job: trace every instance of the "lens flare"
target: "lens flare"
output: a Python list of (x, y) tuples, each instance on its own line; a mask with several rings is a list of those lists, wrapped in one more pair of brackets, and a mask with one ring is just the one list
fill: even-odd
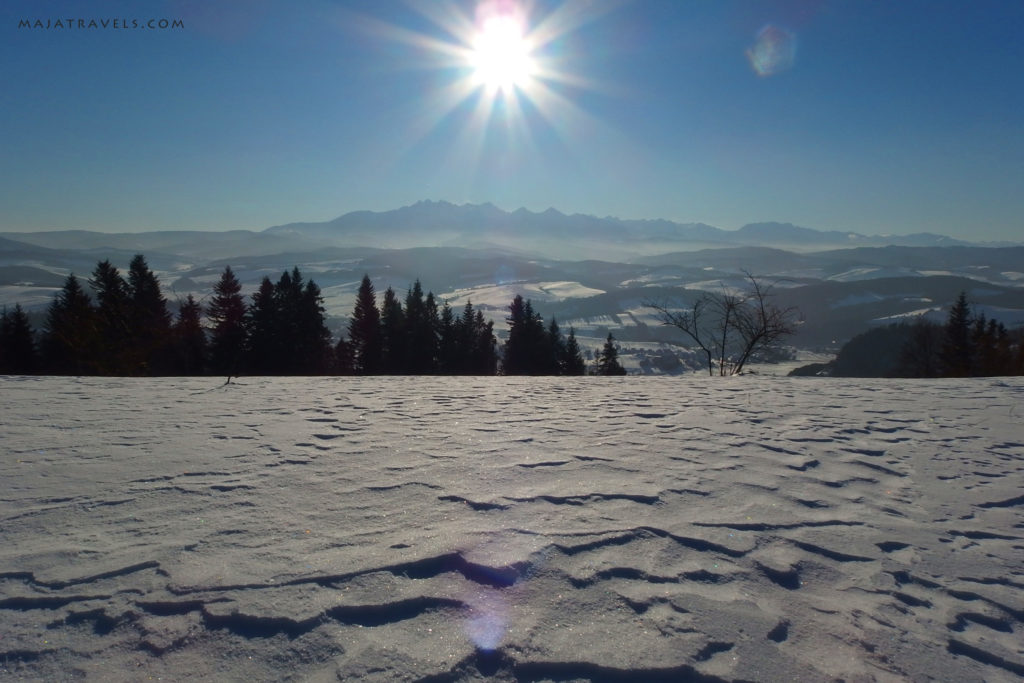
[(506, 633), (509, 619), (509, 608), (505, 596), (498, 590), (491, 590), (485, 589), (476, 594), (469, 602), (471, 612), (465, 623), (466, 634), (470, 641), (480, 650), (484, 652), (491, 652), (497, 649)]
[(796, 50), (796, 37), (792, 32), (774, 25), (767, 25), (759, 31), (754, 44), (745, 52), (752, 67), (758, 75), (764, 77), (776, 75), (789, 69), (795, 64)]

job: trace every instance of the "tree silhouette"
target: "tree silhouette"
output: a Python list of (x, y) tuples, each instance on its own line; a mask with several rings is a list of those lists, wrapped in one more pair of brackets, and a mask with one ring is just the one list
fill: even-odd
[(456, 333), (456, 323), (453, 312), (446, 300), (439, 315), (438, 342), (438, 373), (444, 375), (451, 375), (458, 374), (458, 364)]
[(417, 279), (407, 294), (404, 312), (407, 343), (405, 372), (416, 375), (431, 374), (435, 368), (435, 359), (437, 355), (437, 338), (436, 333), (439, 326), (438, 316), (432, 293), (425, 299), (420, 281)]
[(950, 377), (968, 377), (972, 371), (972, 358), (973, 352), (970, 333), (971, 319), (971, 311), (966, 296), (966, 292), (961, 292), (957, 300), (951, 308), (945, 328), (945, 336), (940, 355), (940, 359), (943, 369), (943, 374)]
[(556, 375), (563, 374), (562, 367), (566, 352), (566, 342), (565, 338), (562, 334), (555, 318), (553, 317), (548, 327), (545, 338), (545, 348), (546, 352), (542, 359), (542, 364), (539, 369), (545, 374)]
[(530, 344), (530, 327), (533, 323), (532, 316), (532, 307), (528, 307), (522, 296), (517, 294), (509, 307), (510, 314), (506, 320), (509, 328), (507, 339), (504, 346), (504, 355), (502, 367), (503, 375), (521, 375), (530, 374), (531, 369)]
[(995, 376), (1007, 374), (1011, 371), (1012, 363), (1012, 355), (1009, 335), (1004, 325), (994, 320), (987, 320), (983, 313), (978, 315), (973, 322), (971, 330), (971, 344), (973, 353), (972, 364), (972, 374), (976, 376)]
[(939, 356), (944, 333), (943, 328), (939, 325), (931, 322), (923, 317), (918, 317), (910, 326), (907, 339), (902, 345), (896, 372), (898, 376), (917, 378), (935, 377), (939, 374), (941, 366)]
[[(329, 371), (333, 361), (332, 356), (331, 334), (326, 325), (322, 293), (320, 288), (314, 281), (308, 280), (303, 288), (299, 303), (296, 327), (298, 334), (297, 355), (298, 359), (297, 368), (302, 374), (311, 375), (323, 374)], [(294, 272), (298, 274), (297, 267)]]
[(285, 351), (285, 341), (282, 337), (284, 322), (278, 308), (278, 299), (274, 285), (268, 276), (264, 276), (257, 291), (253, 293), (245, 315), (245, 322), (247, 334), (246, 365), (248, 372), (258, 375), (270, 375), (279, 374), (283, 369), (282, 357)]
[(354, 371), (358, 374), (367, 375), (379, 374), (381, 370), (381, 341), (380, 314), (377, 308), (373, 285), (368, 275), (364, 275), (358, 293), (352, 318), (349, 325), (349, 337), (352, 353)]
[(584, 375), (586, 370), (585, 363), (575, 335), (574, 328), (570, 327), (569, 335), (566, 341), (562, 356), (560, 360), (560, 366), (561, 374), (571, 376)]
[(793, 308), (780, 309), (771, 303), (772, 288), (748, 272), (744, 271), (749, 284), (747, 292), (739, 293), (727, 290), (724, 286), (720, 292), (700, 292), (689, 309), (680, 310), (663, 302), (644, 301), (645, 306), (655, 309), (662, 324), (676, 327), (699, 348), (706, 358), (709, 375), (715, 374), (716, 365), (720, 376), (740, 374), (747, 363), (757, 354), (771, 349), (781, 340), (795, 331), (794, 316), (796, 312)]
[(618, 360), (618, 348), (615, 342), (613, 335), (609, 333), (605, 344), (602, 350), (596, 358), (594, 375), (612, 376), (627, 375), (626, 369), (621, 366)]
[(0, 374), (21, 375), (35, 374), (38, 370), (38, 356), (33, 332), (27, 316), (20, 304), (15, 304), (14, 310), (9, 311), (5, 308), (0, 316)]
[(49, 307), (41, 341), (44, 368), (47, 372), (62, 375), (82, 375), (95, 373), (99, 342), (96, 313), (89, 297), (74, 274), (70, 274), (65, 281), (63, 287), (55, 296)]
[(241, 293), (241, 285), (230, 266), (226, 266), (220, 279), (214, 288), (214, 295), (207, 309), (207, 317), (211, 325), (210, 354), (211, 369), (217, 374), (224, 374), (229, 378), (238, 374), (240, 370), (246, 343), (245, 313), (246, 309)]
[(480, 375), (496, 375), (498, 362), (497, 349), (497, 341), (493, 332), (493, 321), (484, 321), (483, 313), (478, 308), (474, 317), (473, 340), (469, 356), (470, 360), (469, 373)]
[(407, 339), (405, 317), (402, 307), (392, 287), (388, 287), (383, 298), (380, 315), (381, 321), (381, 371), (385, 374), (397, 375), (405, 373), (407, 364), (406, 355)]
[(333, 356), (333, 373), (339, 375), (355, 375), (354, 357), (352, 345), (342, 337), (335, 346)]
[(128, 330), (128, 343), (131, 348), (131, 356), (137, 365), (129, 370), (134, 374), (165, 374), (169, 368), (169, 356), (167, 344), (170, 338), (171, 316), (167, 309), (166, 300), (162, 294), (158, 279), (148, 266), (143, 255), (137, 254), (130, 263), (127, 282), (130, 305), (127, 318)]
[(128, 286), (118, 270), (107, 259), (98, 263), (89, 282), (95, 293), (97, 310), (98, 351), (96, 361), (100, 374), (113, 375), (129, 375), (137, 371), (140, 364), (140, 356), (137, 350), (129, 345), (132, 340), (129, 319), (133, 307)]
[(178, 317), (173, 326), (172, 332), (174, 353), (174, 369), (177, 374), (188, 376), (201, 375), (205, 373), (207, 362), (207, 340), (201, 324), (202, 308), (190, 293), (186, 299), (179, 307)]

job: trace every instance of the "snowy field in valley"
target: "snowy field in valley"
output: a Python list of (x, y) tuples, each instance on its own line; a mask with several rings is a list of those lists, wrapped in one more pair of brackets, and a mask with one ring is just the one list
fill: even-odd
[(896, 381), (687, 376), (640, 378), (243, 378), (223, 387), (221, 379), (0, 378), (0, 678), (43, 680), (265, 680), (738, 681), (1012, 681), (1024, 677), (1024, 380)]

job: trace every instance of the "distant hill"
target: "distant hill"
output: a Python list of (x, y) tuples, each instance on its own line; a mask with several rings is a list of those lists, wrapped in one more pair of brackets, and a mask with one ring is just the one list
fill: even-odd
[(295, 265), (320, 285), (334, 331), (345, 328), (362, 274), (368, 273), (380, 292), (390, 286), (403, 293), (415, 279), (456, 308), (470, 301), (501, 327), (514, 294), (530, 297), (543, 315), (602, 342), (610, 330), (623, 342), (664, 341), (671, 334), (641, 304), (656, 297), (685, 302), (699, 291), (746, 287), (744, 271), (774, 283), (779, 303), (798, 306), (805, 316), (794, 342), (805, 348), (828, 348), (873, 325), (923, 314), (938, 318), (961, 290), (967, 291), (973, 306), (1012, 327), (1024, 324), (1024, 245), (978, 246), (931, 234), (891, 237), (815, 230), (786, 223), (757, 222), (732, 231), (704, 224), (654, 220), (630, 220), (558, 212), (504, 211), (495, 206), (426, 201), (391, 211), (357, 211), (326, 222), (291, 223), (260, 231), (115, 233), (76, 231), (0, 234), (0, 306), (18, 303), (37, 313), (45, 309), (69, 272), (87, 280), (99, 260), (108, 259), (124, 270), (134, 254), (143, 252), (173, 304), (190, 294), (204, 301), (226, 265), (232, 265), (248, 297), (265, 277), (275, 278)]
[(395, 247), (430, 246), (502, 247), (523, 249), (563, 258), (632, 258), (675, 250), (730, 246), (761, 246), (803, 251), (833, 248), (899, 246), (954, 246), (968, 244), (945, 236), (925, 233), (906, 236), (870, 236), (852, 232), (820, 231), (787, 223), (767, 222), (749, 224), (732, 232), (701, 223), (681, 223), (665, 220), (633, 220), (577, 214), (567, 215), (552, 208), (542, 212), (532, 212), (523, 208), (510, 212), (504, 211), (489, 203), (457, 205), (442, 201), (422, 201), (409, 206), (384, 212), (359, 211), (348, 213), (329, 221), (313, 223), (294, 223), (267, 228), (264, 233), (293, 236), (349, 246)]

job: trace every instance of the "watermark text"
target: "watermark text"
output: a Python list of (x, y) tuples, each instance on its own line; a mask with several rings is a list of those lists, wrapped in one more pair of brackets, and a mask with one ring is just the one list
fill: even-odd
[(120, 30), (147, 29), (164, 30), (173, 29), (184, 29), (184, 22), (180, 19), (134, 19), (116, 18), (94, 19), (71, 18), (21, 19), (18, 24), (18, 29), (53, 30), (92, 30), (115, 29)]

